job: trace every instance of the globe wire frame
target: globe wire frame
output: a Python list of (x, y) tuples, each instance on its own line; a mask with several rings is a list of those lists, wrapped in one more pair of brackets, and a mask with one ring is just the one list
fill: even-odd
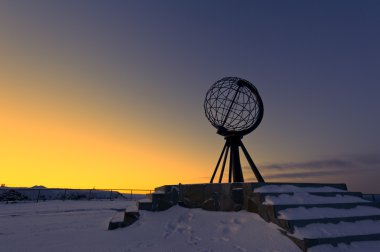
[[(256, 129), (261, 122), (264, 114), (264, 106), (260, 95), (255, 86), (248, 81), (237, 77), (226, 77), (219, 80), (213, 84), (206, 94), (206, 98), (204, 102), (204, 111), (207, 118), (214, 127), (218, 129), (217, 133), (224, 136), (233, 135), (239, 135), (241, 136), (246, 135)], [(239, 106), (246, 110), (241, 104), (235, 102), (236, 97), (241, 94), (240, 90), (246, 88), (252, 93), (257, 109), (254, 118), (250, 121), (254, 121), (247, 127), (241, 127), (237, 122), (238, 126), (228, 125), (231, 127), (224, 127), (228, 119), (230, 113), (234, 105)], [(228, 110), (215, 104), (219, 100), (223, 100), (223, 102), (230, 102)], [(225, 84), (237, 87), (237, 90), (230, 86), (231, 91), (224, 97), (220, 97), (224, 95), (226, 88)], [(234, 91), (236, 91), (233, 100), (229, 99), (228, 95)], [(245, 117), (239, 116), (243, 121), (250, 120)], [(223, 121), (217, 116), (220, 115), (224, 117)], [(220, 96), (213, 97), (216, 92)], [(243, 111), (239, 111), (239, 115), (243, 114)], [(222, 112), (217, 111), (222, 108)], [(237, 120), (236, 116), (233, 120)], [(237, 114), (234, 110), (233, 113)], [(252, 111), (248, 112), (252, 114)], [(212, 99), (214, 103), (211, 102)]]
[[(248, 81), (237, 77), (225, 77), (214, 83), (206, 94), (206, 98), (204, 103), (204, 107), (206, 116), (212, 125), (217, 129), (217, 133), (225, 137), (226, 142), (224, 146), (210, 181), (212, 184), (223, 156), (224, 156), (219, 179), (219, 183), (221, 183), (228, 155), (230, 150), (230, 159), (228, 180), (230, 184), (233, 178), (233, 182), (244, 182), (239, 153), (239, 147), (241, 148), (254, 174), (259, 182), (265, 182), (241, 140), (243, 136), (255, 130), (261, 122), (264, 114), (264, 108), (262, 100), (255, 86)], [(235, 117), (231, 119), (228, 117), (233, 107), (239, 106), (243, 109), (248, 105), (246, 104), (243, 96), (243, 105), (235, 103), (235, 100), (239, 94), (239, 91), (243, 88), (248, 88), (248, 89), (254, 97), (255, 104), (253, 108), (249, 105), (249, 109), (254, 111), (247, 111), (250, 113), (245, 117), (251, 116), (253, 112), (255, 113), (253, 118), (247, 119), (241, 116), (243, 112), (241, 110), (238, 115), (234, 110)], [(231, 124), (236, 120), (238, 116), (247, 124), (242, 126), (240, 121), (235, 124)], [(230, 119), (230, 121), (226, 128), (224, 127), (228, 119)], [(218, 103), (218, 99), (221, 97), (223, 104)], [(232, 92), (235, 92), (232, 97), (230, 96)], [(214, 99), (213, 104), (209, 101)], [(222, 91), (220, 90), (224, 88), (227, 90)], [(217, 110), (222, 108), (222, 112)], [(224, 104), (228, 101), (228, 105)], [(212, 112), (214, 109), (214, 115)]]

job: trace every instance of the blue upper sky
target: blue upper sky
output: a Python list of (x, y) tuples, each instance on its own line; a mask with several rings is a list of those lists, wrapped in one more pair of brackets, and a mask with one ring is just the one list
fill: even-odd
[[(114, 117), (122, 117), (128, 107), (150, 122), (140, 126), (171, 134), (178, 129), (194, 140), (190, 144), (196, 153), (196, 143), (207, 142), (207, 148), (212, 148), (210, 159), (215, 158), (224, 141), (215, 132), (204, 116), (202, 106), (205, 93), (212, 83), (225, 76), (236, 76), (244, 78), (255, 84), (262, 96), (265, 108), (264, 119), (256, 131), (245, 137), (244, 141), (258, 164), (269, 179), (346, 182), (355, 189), (380, 192), (376, 180), (380, 175), (380, 106), (379, 102), (380, 86), (380, 1), (372, 1), (158, 1), (71, 1), (53, 2), (47, 1), (3, 1), (0, 5), (0, 30), (4, 44), (1, 50), (14, 50), (13, 59), (27, 54), (40, 59), (40, 64), (57, 64), (57, 68), (67, 68), (67, 74), (80, 74), (97, 81), (86, 83), (67, 83), (68, 89), (85, 93), (80, 99), (87, 99), (86, 93), (99, 93), (102, 97), (101, 102), (108, 105)], [(40, 83), (48, 90), (51, 83)], [(211, 168), (205, 168), (205, 174), (211, 173)]]

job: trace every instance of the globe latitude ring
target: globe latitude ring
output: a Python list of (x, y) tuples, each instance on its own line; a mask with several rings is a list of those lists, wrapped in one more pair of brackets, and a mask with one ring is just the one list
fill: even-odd
[(205, 113), (207, 118), (214, 127), (217, 128), (217, 133), (224, 136), (237, 135), (243, 136), (255, 130), (261, 122), (263, 117), (264, 111), (263, 103), (258, 91), (254, 85), (248, 81), (237, 77), (225, 77), (215, 82), (207, 92), (204, 104)]

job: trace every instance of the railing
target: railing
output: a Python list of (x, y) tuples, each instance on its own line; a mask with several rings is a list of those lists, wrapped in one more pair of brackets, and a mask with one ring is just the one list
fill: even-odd
[(48, 200), (89, 200), (94, 199), (113, 200), (117, 199), (130, 200), (135, 200), (145, 198), (147, 194), (154, 192), (150, 189), (131, 189), (119, 188), (94, 189), (96, 188), (88, 189), (58, 188), (16, 188), (0, 187), (0, 201), (34, 201), (36, 202)]

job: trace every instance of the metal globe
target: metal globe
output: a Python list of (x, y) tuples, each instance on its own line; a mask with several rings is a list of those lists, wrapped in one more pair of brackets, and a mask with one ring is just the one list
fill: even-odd
[(204, 108), (206, 116), (213, 126), (218, 129), (217, 133), (224, 136), (233, 135), (244, 135), (253, 131), (260, 123), (263, 117), (264, 109), (262, 100), (255, 86), (248, 81), (237, 77), (225, 77), (215, 82), (206, 93), (206, 97), (204, 103)]

